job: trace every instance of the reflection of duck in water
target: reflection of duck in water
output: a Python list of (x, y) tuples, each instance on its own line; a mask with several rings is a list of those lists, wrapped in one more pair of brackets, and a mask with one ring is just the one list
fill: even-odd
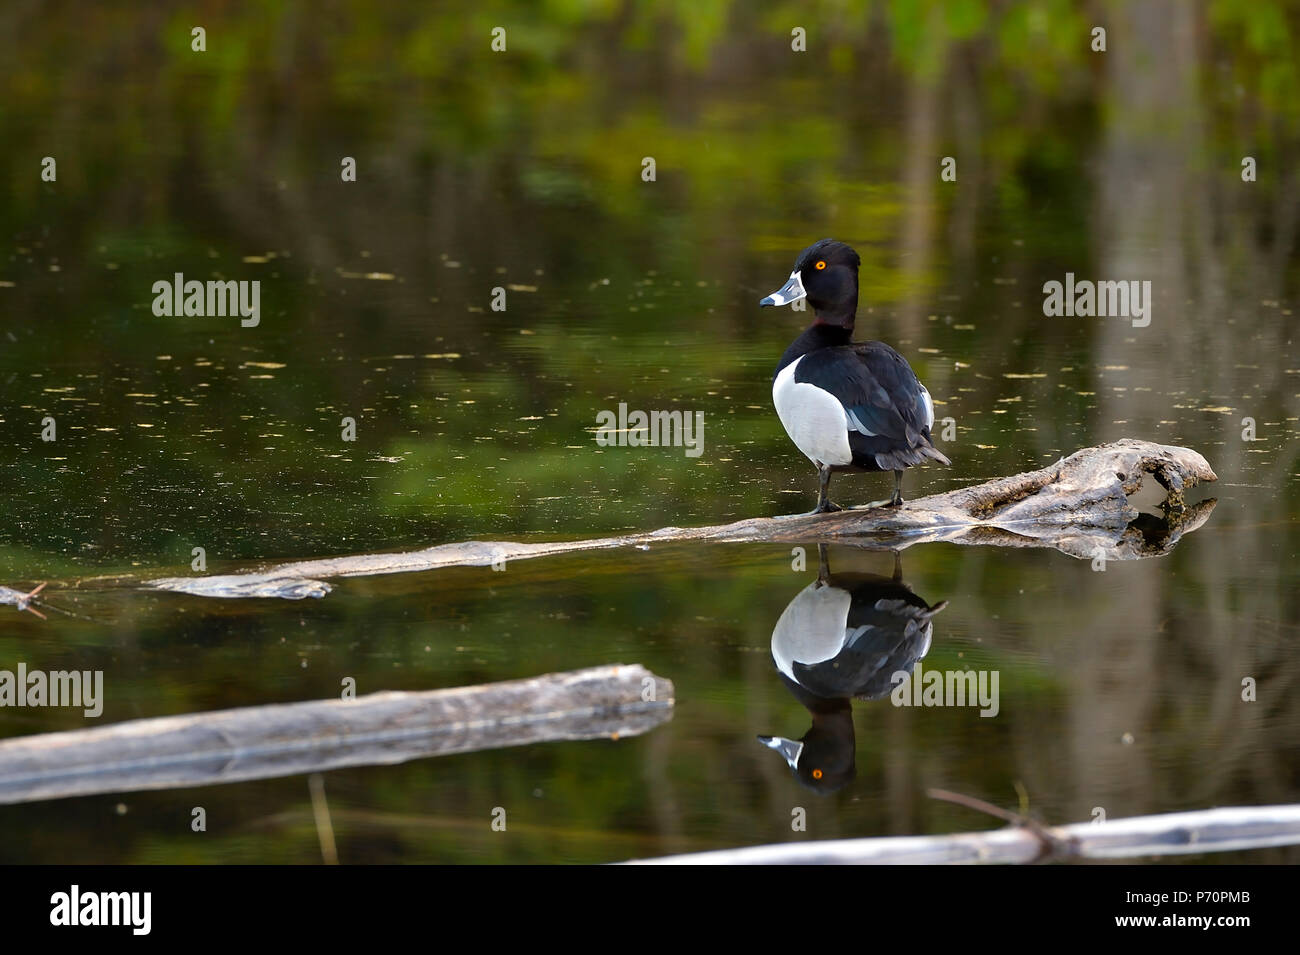
[(948, 604), (945, 600), (931, 607), (902, 583), (901, 560), (896, 552), (893, 578), (867, 574), (830, 574), (825, 543), (820, 545), (819, 578), (798, 594), (781, 615), (772, 634), (772, 657), (786, 687), (812, 715), (812, 728), (799, 740), (760, 736), (760, 742), (782, 754), (801, 783), (820, 792), (834, 792), (855, 777), (855, 738), (851, 708), (851, 699), (873, 700), (888, 695), (892, 688), (891, 676), (898, 671), (909, 672), (929, 650), (932, 636), (932, 618)]

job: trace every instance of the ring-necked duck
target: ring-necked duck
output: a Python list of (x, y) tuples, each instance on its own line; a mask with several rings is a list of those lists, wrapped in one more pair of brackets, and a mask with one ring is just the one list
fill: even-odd
[(856, 776), (855, 736), (850, 700), (875, 700), (891, 694), (895, 673), (912, 673), (915, 664), (929, 652), (933, 634), (933, 617), (947, 606), (947, 600), (930, 606), (903, 582), (901, 560), (896, 552), (893, 578), (864, 574), (830, 574), (827, 547), (821, 543), (819, 577), (792, 600), (776, 623), (771, 640), (772, 658), (784, 685), (811, 714), (812, 726), (799, 741), (777, 736), (758, 736), (759, 741), (782, 755), (801, 784), (823, 793), (836, 791)]
[(841, 509), (827, 499), (830, 477), (834, 471), (894, 471), (895, 487), (891, 499), (878, 504), (900, 505), (902, 470), (929, 460), (952, 464), (930, 441), (934, 412), (930, 395), (903, 357), (883, 342), (851, 342), (857, 308), (859, 256), (850, 246), (832, 239), (822, 239), (801, 253), (785, 286), (759, 301), (761, 306), (781, 306), (806, 297), (815, 314), (814, 323), (787, 348), (774, 374), (773, 399), (780, 419), (794, 444), (818, 467), (820, 490), (816, 514)]

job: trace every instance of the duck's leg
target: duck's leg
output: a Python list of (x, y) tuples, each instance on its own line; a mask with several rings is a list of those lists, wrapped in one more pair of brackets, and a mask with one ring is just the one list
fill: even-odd
[(896, 507), (901, 506), (904, 502), (901, 493), (902, 470), (894, 470), (895, 487), (891, 498), (884, 500), (874, 501), (866, 505), (867, 508)]
[(829, 566), (828, 545), (823, 542), (819, 542), (818, 546), (819, 552), (819, 573), (818, 578), (819, 582), (824, 583), (828, 581), (830, 575)]
[(904, 502), (901, 492), (901, 486), (903, 474), (903, 470), (894, 470), (895, 485), (893, 494), (889, 502), (889, 506), (901, 506)]
[(841, 510), (841, 507), (829, 501), (828, 497), (831, 468), (827, 465), (820, 465), (819, 470), (819, 502), (813, 513), (827, 513)]

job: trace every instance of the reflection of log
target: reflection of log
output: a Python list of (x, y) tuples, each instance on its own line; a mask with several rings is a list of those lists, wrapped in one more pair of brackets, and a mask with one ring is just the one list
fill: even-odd
[[(531, 543), (469, 541), (409, 552), (362, 555), (295, 562), (252, 573), (158, 579), (146, 583), (158, 589), (212, 597), (320, 597), (332, 588), (323, 578), (377, 575), (489, 564), (573, 552), (689, 541), (811, 542), (834, 539), (863, 545), (899, 549), (921, 542), (945, 540), (969, 544), (1054, 547), (1075, 556), (1113, 560), (1164, 554), (1182, 534), (1201, 525), (1214, 507), (1211, 500), (1186, 510), (1181, 492), (1199, 483), (1218, 479), (1203, 457), (1192, 450), (1127, 439), (1080, 451), (1045, 468), (911, 501), (898, 508), (857, 508), (830, 514), (748, 519), (726, 525), (692, 528), (671, 527), (652, 532), (578, 541)], [(1139, 516), (1127, 497), (1139, 489), (1148, 473), (1168, 492), (1167, 524), (1162, 531), (1150, 525), (1129, 527)]]
[(1300, 844), (1300, 805), (1223, 808), (1044, 828), (1040, 835), (1030, 828), (1015, 826), (993, 831), (934, 836), (894, 837), (798, 842), (639, 860), (642, 864), (1007, 864), (1048, 860), (1133, 858), (1142, 856), (1185, 855)]
[(347, 701), (333, 700), (259, 706), (172, 717), (129, 721), (89, 730), (34, 735), (0, 742), (0, 804), (100, 793), (188, 787), (322, 771), (346, 766), (399, 763), (415, 758), (506, 747), (545, 741), (624, 737), (642, 733), (672, 717), (674, 685), (637, 665), (613, 665), (513, 681), (424, 692), (379, 692)]

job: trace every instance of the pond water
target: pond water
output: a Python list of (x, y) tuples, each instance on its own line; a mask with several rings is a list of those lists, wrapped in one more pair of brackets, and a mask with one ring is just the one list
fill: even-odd
[[(189, 25), (95, 10), (75, 37), (47, 25), (29, 45), (5, 30), (14, 91), (0, 110), (0, 163), (13, 195), (0, 211), (0, 584), (26, 591), (48, 580), (31, 615), (0, 604), (0, 668), (103, 670), (104, 713), (0, 706), (0, 739), (260, 703), (336, 698), (347, 676), (364, 692), (464, 686), (617, 662), (642, 664), (676, 685), (672, 720), (632, 739), (553, 743), (330, 772), (323, 777), (341, 862), (599, 862), (797, 839), (958, 832), (1001, 824), (925, 794), (939, 787), (1061, 822), (1213, 807), (1300, 802), (1299, 372), (1294, 178), (1300, 147), (1291, 76), (1267, 81), (1235, 7), (1191, 50), (1179, 45), (1205, 12), (1183, 3), (1111, 28), (1177, 52), (1157, 60), (1121, 47), (1090, 61), (1081, 14), (1058, 12), (1031, 62), (1018, 39), (1043, 30), (1038, 20), (987, 13), (917, 49), (903, 10), (822, 24), (829, 52), (800, 59), (777, 29), (722, 5), (721, 25), (513, 5), (512, 54), (492, 59), (489, 12), (382, 14), (341, 2), (334, 28), (282, 10), (212, 23), (205, 56), (189, 51)], [(861, 700), (834, 715), (835, 779), (802, 782), (760, 737), (804, 738), (815, 719), (773, 664), (773, 632), (787, 607), (818, 575), (817, 555), (774, 544), (669, 544), (340, 582), (324, 599), (221, 601), (139, 590), (132, 580), (189, 574), (196, 546), (216, 573), (283, 560), (425, 547), (455, 540), (558, 540), (808, 511), (816, 479), (771, 410), (771, 372), (809, 314), (756, 306), (785, 280), (797, 251), (826, 234), (851, 242), (864, 258), (857, 337), (886, 340), (908, 357), (955, 433), (939, 443), (954, 465), (908, 472), (911, 498), (1041, 466), (1083, 447), (1127, 436), (1198, 449), (1220, 477), (1191, 498), (1218, 498), (1211, 518), (1163, 557), (1096, 565), (1054, 551), (923, 543), (902, 553), (903, 579), (937, 613), (923, 667), (999, 673), (998, 712)], [(0, 805), (0, 862), (318, 862), (322, 856), (306, 777)], [(703, 449), (598, 447), (596, 416), (620, 405), (704, 414)], [(1075, 279), (1151, 281), (1151, 321), (1044, 315), (1043, 284)], [(153, 284), (174, 277), (260, 281), (261, 318), (155, 315)], [(832, 572), (891, 576), (892, 557), (836, 544)], [(887, 476), (837, 476), (832, 494), (847, 505), (887, 496)], [(1300, 862), (1294, 848), (1215, 856), (1215, 861)], [(119, 38), (100, 58), (69, 55), (84, 34)], [(1258, 182), (1240, 178), (1246, 148), (1261, 160)], [(957, 181), (940, 180), (940, 159), (957, 156)], [(57, 180), (40, 180), (42, 156), (57, 157)], [(340, 181), (341, 158), (356, 158), (356, 182)], [(190, 830), (195, 806), (207, 809), (207, 832)]]

